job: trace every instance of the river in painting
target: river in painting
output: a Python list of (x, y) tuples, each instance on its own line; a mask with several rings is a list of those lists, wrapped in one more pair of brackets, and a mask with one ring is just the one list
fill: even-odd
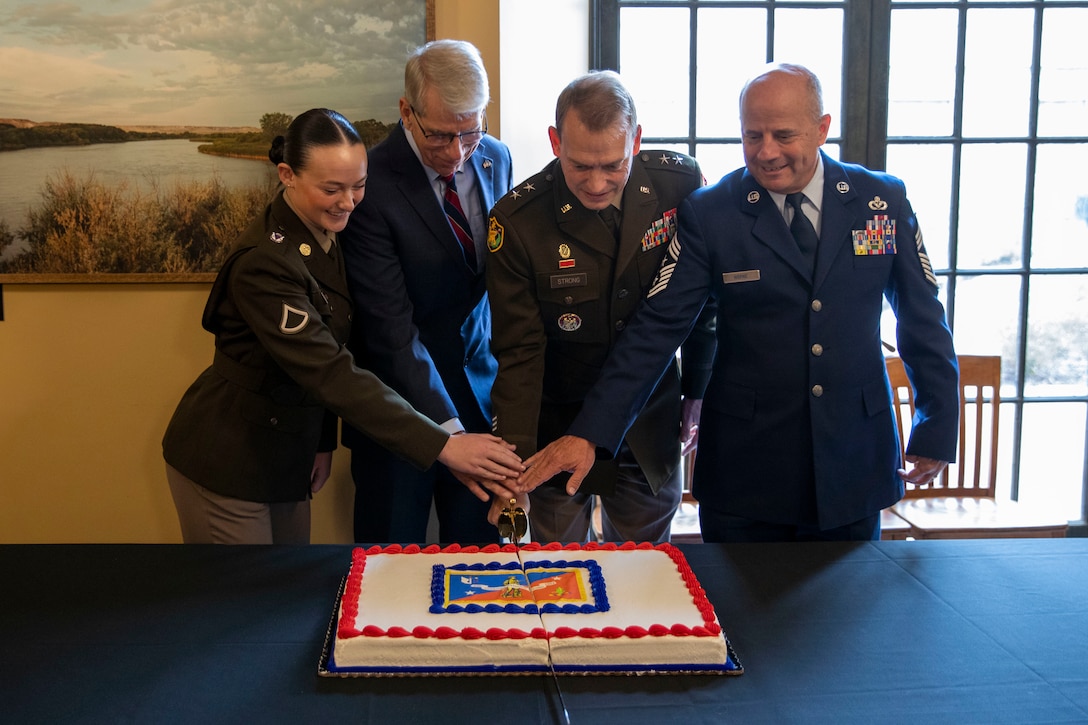
[[(100, 183), (121, 183), (127, 181), (129, 189), (148, 190), (152, 188), (167, 189), (179, 183), (217, 178), (230, 188), (271, 183), (276, 170), (270, 161), (222, 157), (197, 152), (197, 143), (183, 139), (147, 141), (68, 147), (34, 148), (0, 153), (0, 218), (13, 233), (25, 226), (27, 211), (41, 203), (44, 182), (60, 173), (67, 172), (78, 178), (92, 177)], [(5, 257), (22, 252), (18, 242), (5, 252)]]

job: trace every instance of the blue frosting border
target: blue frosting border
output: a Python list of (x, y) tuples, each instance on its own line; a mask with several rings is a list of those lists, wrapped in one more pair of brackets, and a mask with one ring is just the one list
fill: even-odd
[(504, 604), (492, 603), (484, 605), (475, 604), (463, 605), (455, 604), (445, 605), (445, 580), (447, 570), (494, 573), (505, 571), (522, 572), (521, 562), (514, 561), (505, 563), (496, 562), (452, 565), (448, 567), (441, 564), (432, 565), (431, 596), (432, 601), (429, 611), (434, 614), (451, 613), (515, 613), (539, 614), (539, 607), (535, 604), (520, 605), (512, 603)]
[(606, 587), (600, 565), (595, 560), (588, 559), (579, 561), (555, 560), (525, 561), (522, 568), (527, 572), (532, 569), (561, 568), (581, 568), (586, 570), (593, 602), (582, 604), (567, 604), (561, 605), (550, 602), (540, 606), (540, 612), (545, 613), (572, 614), (586, 614), (598, 612), (605, 612), (610, 610), (610, 604), (607, 597)]
[[(610, 606), (601, 567), (594, 559), (576, 561), (558, 560), (543, 560), (505, 563), (495, 562), (451, 565), (435, 564), (432, 568), (430, 613), (436, 614), (449, 613), (484, 613), (539, 614), (544, 613), (567, 614), (585, 614), (610, 611)], [(513, 603), (503, 604), (498, 603), (461, 605), (455, 604), (445, 605), (445, 584), (447, 571), (499, 573), (504, 571), (519, 572), (528, 578), (526, 572), (535, 569), (569, 569), (578, 568), (585, 569), (593, 601), (582, 604), (564, 604), (548, 603), (540, 605), (534, 603), (522, 605)]]

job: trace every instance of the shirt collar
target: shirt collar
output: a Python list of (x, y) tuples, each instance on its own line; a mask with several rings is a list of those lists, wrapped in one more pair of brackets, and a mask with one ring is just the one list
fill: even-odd
[[(817, 161), (817, 166), (813, 176), (805, 187), (801, 191), (818, 213), (822, 210), (822, 205), (824, 185), (824, 167), (822, 154), (818, 154)], [(786, 194), (769, 191), (777, 206), (780, 211), (784, 211)]]

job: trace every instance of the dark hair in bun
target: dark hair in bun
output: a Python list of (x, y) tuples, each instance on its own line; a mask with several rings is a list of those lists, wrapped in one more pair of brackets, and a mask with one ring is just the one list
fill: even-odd
[(292, 120), (284, 136), (277, 136), (273, 141), (268, 156), (274, 164), (285, 163), (296, 172), (305, 169), (310, 155), (310, 150), (314, 147), (347, 144), (352, 145), (364, 143), (353, 125), (341, 114), (330, 109), (316, 108), (309, 110)]
[(285, 137), (282, 135), (277, 135), (273, 140), (268, 156), (272, 163), (277, 165), (284, 161), (284, 155)]

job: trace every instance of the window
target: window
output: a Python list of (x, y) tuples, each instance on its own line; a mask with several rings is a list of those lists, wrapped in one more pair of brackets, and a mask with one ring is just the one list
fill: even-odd
[[(1088, 58), (1081, 35), (1088, 24), (1088, 1), (875, 0), (807, 1), (597, 0), (591, 4), (591, 64), (621, 71), (638, 103), (644, 146), (674, 148), (697, 156), (710, 183), (742, 164), (737, 98), (743, 79), (764, 62), (787, 59), (809, 66), (820, 76), (833, 122), (825, 150), (832, 156), (889, 171), (904, 180), (921, 222), (959, 353), (1000, 354), (1003, 359), (1001, 488), (1016, 499), (1056, 504), (1073, 520), (1088, 518), (1088, 176)], [(894, 340), (894, 316), (887, 312), (885, 339)]]

